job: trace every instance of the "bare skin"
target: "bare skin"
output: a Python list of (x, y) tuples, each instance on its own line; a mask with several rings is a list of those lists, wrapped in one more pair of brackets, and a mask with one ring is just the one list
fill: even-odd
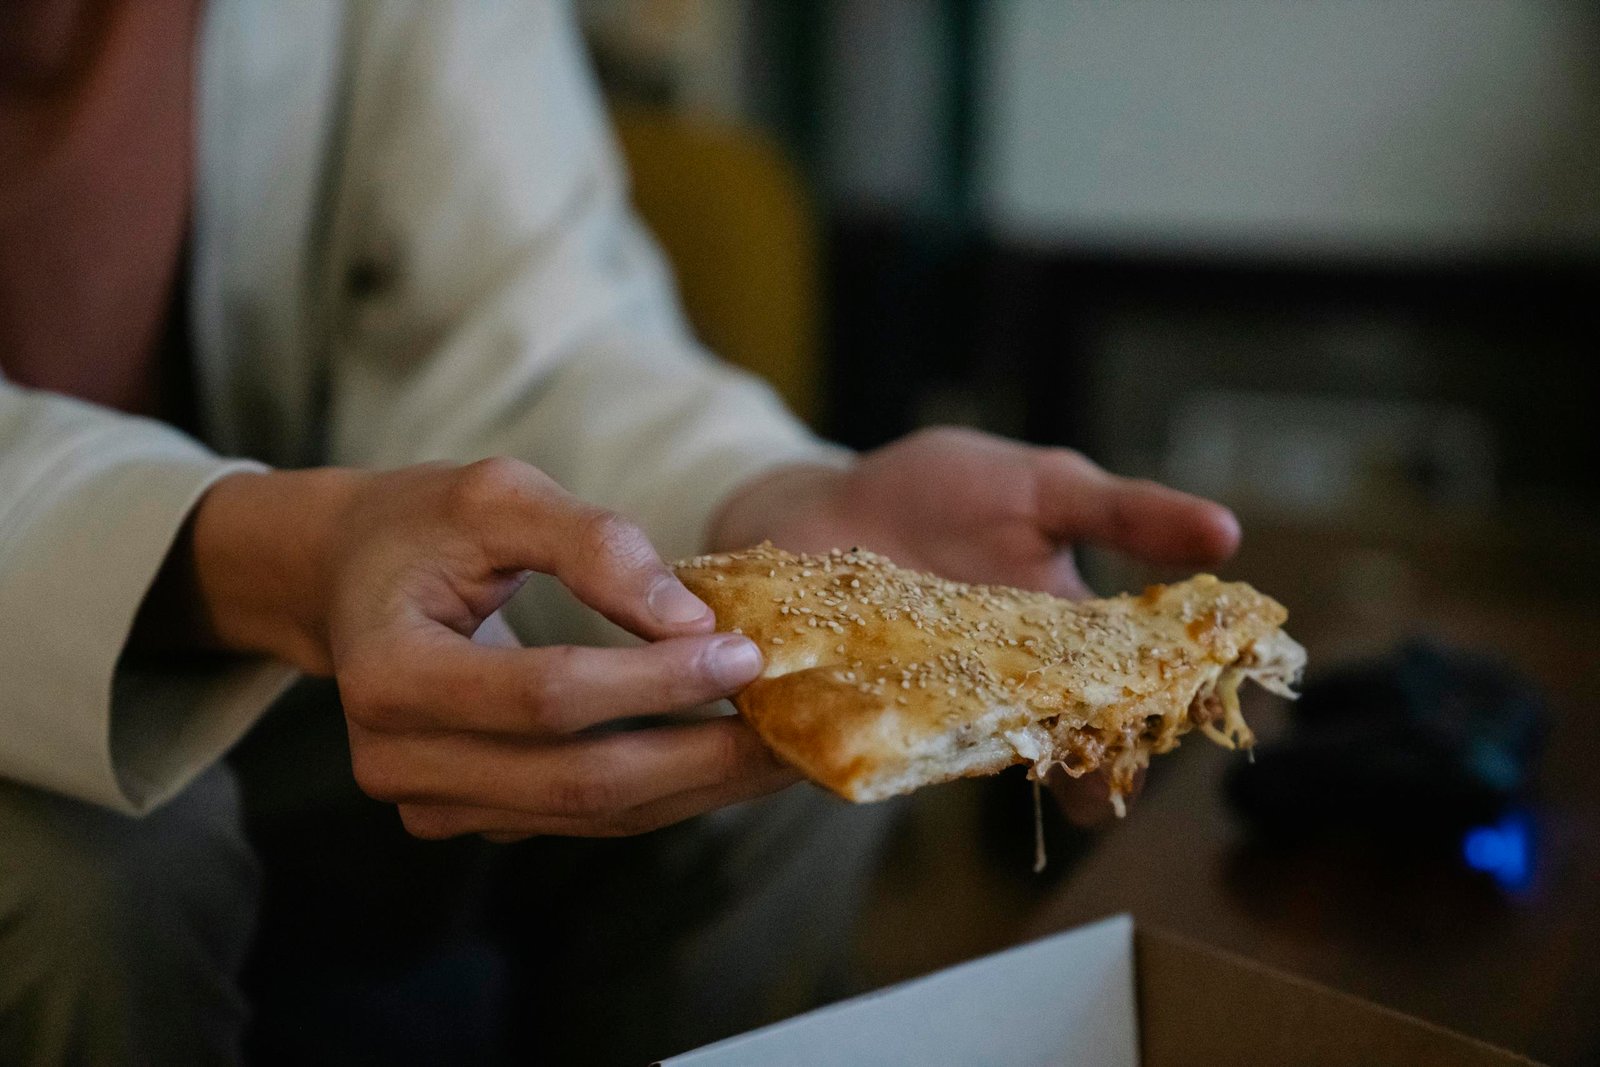
[[(1076, 570), (1073, 545), (1094, 544), (1154, 563), (1203, 567), (1223, 562), (1237, 550), (1241, 530), (1232, 513), (1220, 505), (1150, 482), (1116, 477), (1074, 451), (1035, 447), (965, 429), (941, 428), (914, 434), (866, 455), (851, 472), (793, 467), (750, 485), (727, 506), (714, 524), (713, 540), (727, 546), (745, 545), (768, 537), (782, 547), (806, 552), (856, 544), (888, 556), (898, 564), (965, 581), (1037, 589), (1074, 600), (1093, 595)], [(1063, 816), (1079, 826), (1092, 826), (1112, 814), (1108, 785), (1099, 773), (1073, 778), (1056, 768), (1048, 780)], [(1144, 771), (1139, 773), (1134, 792), (1143, 787)]]
[[(797, 780), (737, 717), (605, 734), (588, 729), (618, 719), (677, 711), (730, 695), (761, 673), (760, 653), (743, 637), (715, 633), (712, 613), (674, 578), (641, 530), (622, 518), (575, 499), (534, 467), (495, 458), (463, 467), (427, 465), (378, 474), (340, 469), (232, 475), (206, 493), (143, 612), (136, 637), (141, 646), (199, 647), (270, 655), (338, 682), (347, 717), (355, 778), (368, 795), (396, 804), (409, 832), (429, 839), (476, 832), (500, 841), (541, 834), (608, 836), (641, 832), (785, 787)], [(794, 466), (759, 479), (733, 494), (712, 522), (707, 548), (736, 548), (766, 539), (798, 551), (857, 544), (953, 578), (1040, 588), (1065, 596), (1087, 593), (1072, 563), (1071, 546), (1088, 540), (1160, 562), (1206, 564), (1226, 558), (1238, 543), (1238, 525), (1224, 508), (1162, 487), (1113, 477), (1074, 453), (1032, 447), (967, 431), (926, 431), (867, 454), (848, 471)], [(646, 641), (635, 649), (513, 648), (472, 638), (533, 572), (555, 575), (583, 602)], [(1066, 810), (1104, 802), (1067, 789)]]

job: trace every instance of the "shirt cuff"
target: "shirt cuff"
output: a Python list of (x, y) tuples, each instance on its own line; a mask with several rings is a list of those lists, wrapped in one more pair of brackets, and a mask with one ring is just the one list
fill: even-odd
[(134, 430), (129, 420), (103, 432), (86, 434), (55, 456), (28, 492), (7, 510), (8, 533), (0, 547), (0, 675), (6, 679), (5, 737), (0, 738), (0, 776), (128, 813), (143, 814), (173, 795), (225, 752), (295, 677), (290, 667), (240, 659), (199, 667), (189, 660), (165, 669), (123, 667), (121, 659), (140, 606), (195, 504), (211, 485), (232, 473), (261, 469), (259, 464), (218, 459), (181, 435)]

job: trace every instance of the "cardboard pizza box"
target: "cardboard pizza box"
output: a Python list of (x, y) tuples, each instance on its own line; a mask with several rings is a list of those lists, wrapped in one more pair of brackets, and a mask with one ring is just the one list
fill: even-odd
[(1414, 1067), (1500, 1067), (1533, 1061), (1396, 1012), (1165, 933), (1137, 927), (1130, 916), (1117, 916), (828, 1007), (664, 1061), (660, 1067), (851, 1067), (855, 1065), (938, 1067), (1081, 1065), (1085, 1067), (1155, 1067), (1296, 1064), (1306, 1067), (1351, 1067), (1398, 1063)]

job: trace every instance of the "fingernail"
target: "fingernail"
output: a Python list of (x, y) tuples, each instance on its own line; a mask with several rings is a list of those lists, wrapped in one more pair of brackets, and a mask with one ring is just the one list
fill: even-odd
[(709, 614), (711, 610), (674, 577), (663, 575), (647, 593), (647, 606), (659, 621), (668, 625), (680, 625), (695, 621)]
[(758, 677), (762, 669), (762, 660), (759, 650), (753, 642), (743, 637), (728, 635), (715, 640), (706, 651), (707, 668), (718, 684), (727, 689), (739, 688)]

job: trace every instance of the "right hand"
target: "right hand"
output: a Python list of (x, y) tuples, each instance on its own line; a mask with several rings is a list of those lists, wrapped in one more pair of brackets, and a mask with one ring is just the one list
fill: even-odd
[[(513, 460), (493, 459), (462, 467), (430, 465), (377, 474), (338, 470), (233, 475), (211, 487), (192, 520), (192, 584), (214, 645), (278, 655), (313, 673), (334, 674), (344, 702), (356, 780), (368, 795), (396, 804), (407, 830), (425, 839), (476, 833), (501, 841), (543, 834), (606, 836), (641, 832), (784, 787), (797, 779), (737, 716), (609, 733), (590, 730), (614, 720), (677, 711), (730, 695), (760, 675), (761, 654), (748, 638), (715, 632), (712, 612), (676, 580), (636, 525), (572, 497), (541, 471)], [(472, 636), (533, 571), (554, 575), (583, 602), (650, 643), (625, 649), (575, 647), (505, 648), (473, 642)]]

